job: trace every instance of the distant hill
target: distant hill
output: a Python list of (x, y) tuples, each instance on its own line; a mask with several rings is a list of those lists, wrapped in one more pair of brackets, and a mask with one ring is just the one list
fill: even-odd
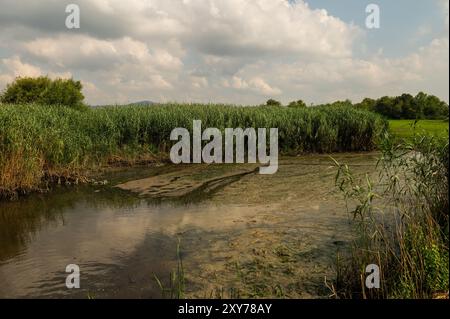
[[(156, 105), (160, 104), (152, 101), (147, 100), (143, 100), (143, 101), (136, 102), (125, 104), (121, 104), (119, 105), (126, 106), (149, 106)], [(92, 108), (111, 106), (115, 104), (107, 104), (105, 105), (91, 105)], [(116, 104), (114, 105), (118, 105), (120, 104)]]
[(142, 101), (131, 103), (128, 105), (135, 106), (149, 106), (158, 104), (158, 103), (151, 101), (147, 100), (143, 100), (145, 101)]

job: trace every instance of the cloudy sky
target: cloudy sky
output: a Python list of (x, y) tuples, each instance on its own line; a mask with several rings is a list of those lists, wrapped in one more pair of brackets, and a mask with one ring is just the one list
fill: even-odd
[[(424, 91), (449, 101), (449, 6), (447, 0), (296, 0), (68, 0), (0, 0), (0, 91), (16, 77), (46, 75), (53, 77), (72, 77), (83, 82), (87, 102), (91, 104), (125, 103), (142, 100), (192, 102), (216, 102), (246, 104), (262, 103), (270, 97), (286, 102), (300, 98), (309, 103), (318, 103), (348, 98), (356, 102), (365, 97), (376, 97)], [(381, 11), (381, 29), (367, 29), (365, 8), (370, 3), (378, 4)], [(65, 7), (72, 3), (79, 5), (81, 13), (80, 29), (67, 29)]]

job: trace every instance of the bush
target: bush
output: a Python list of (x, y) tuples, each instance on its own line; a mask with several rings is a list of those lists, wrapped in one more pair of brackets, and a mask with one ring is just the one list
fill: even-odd
[(47, 77), (41, 77), (35, 78), (25, 77), (23, 78), (19, 77), (12, 83), (7, 85), (6, 89), (0, 97), (0, 102), (6, 104), (33, 104), (31, 103), (46, 105), (62, 105), (77, 109), (82, 109), (87, 107), (83, 104), (84, 97), (81, 91), (82, 89), (82, 85), (80, 81), (75, 81), (72, 79), (57, 79), (53, 80)]

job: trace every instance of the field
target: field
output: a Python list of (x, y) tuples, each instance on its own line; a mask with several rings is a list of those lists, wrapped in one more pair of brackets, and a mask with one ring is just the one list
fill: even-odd
[(124, 161), (137, 159), (148, 156), (153, 158), (163, 156), (169, 152), (171, 147), (170, 134), (173, 129), (179, 127), (192, 130), (192, 120), (202, 120), (202, 127), (216, 127), (223, 131), (226, 127), (237, 128), (279, 128), (279, 142), (280, 152), (286, 154), (367, 151), (374, 149), (380, 132), (386, 128), (387, 123), (379, 116), (373, 113), (347, 108), (333, 108), (317, 107), (313, 109), (294, 109), (275, 107), (240, 107), (220, 105), (169, 105), (150, 107), (106, 107), (83, 111), (79, 111), (63, 107), (31, 105), (2, 105), (0, 111), (0, 193), (35, 191), (46, 175), (57, 175), (59, 180), (60, 171), (66, 176), (83, 168), (90, 168), (117, 160)]
[[(415, 132), (421, 134), (426, 133), (441, 137), (445, 137), (448, 136), (449, 125), (448, 121), (438, 120), (421, 120), (416, 123), (415, 120), (390, 120), (389, 124), (391, 132), (396, 136), (402, 138), (408, 138), (412, 136)], [(415, 129), (413, 128), (415, 123)]]

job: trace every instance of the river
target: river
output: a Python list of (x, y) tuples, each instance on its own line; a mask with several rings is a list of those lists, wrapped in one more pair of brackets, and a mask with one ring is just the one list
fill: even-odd
[[(281, 158), (278, 172), (273, 175), (260, 175), (253, 165), (210, 165), (138, 167), (117, 170), (104, 175), (109, 184), (58, 188), (46, 194), (34, 194), (14, 202), (0, 202), (0, 298), (162, 298), (162, 293), (156, 277), (168, 288), (170, 275), (181, 259), (185, 277), (185, 296), (189, 298), (216, 297), (234, 297), (325, 298), (331, 293), (323, 282), (334, 279), (336, 255), (347, 250), (352, 237), (352, 222), (342, 197), (334, 186), (335, 168), (327, 154)], [(377, 153), (335, 155), (337, 159), (348, 164), (358, 173), (373, 172)], [(80, 266), (80, 289), (68, 289), (65, 284), (68, 275), (65, 271), (68, 263)], [(181, 249), (177, 255), (178, 242)]]

